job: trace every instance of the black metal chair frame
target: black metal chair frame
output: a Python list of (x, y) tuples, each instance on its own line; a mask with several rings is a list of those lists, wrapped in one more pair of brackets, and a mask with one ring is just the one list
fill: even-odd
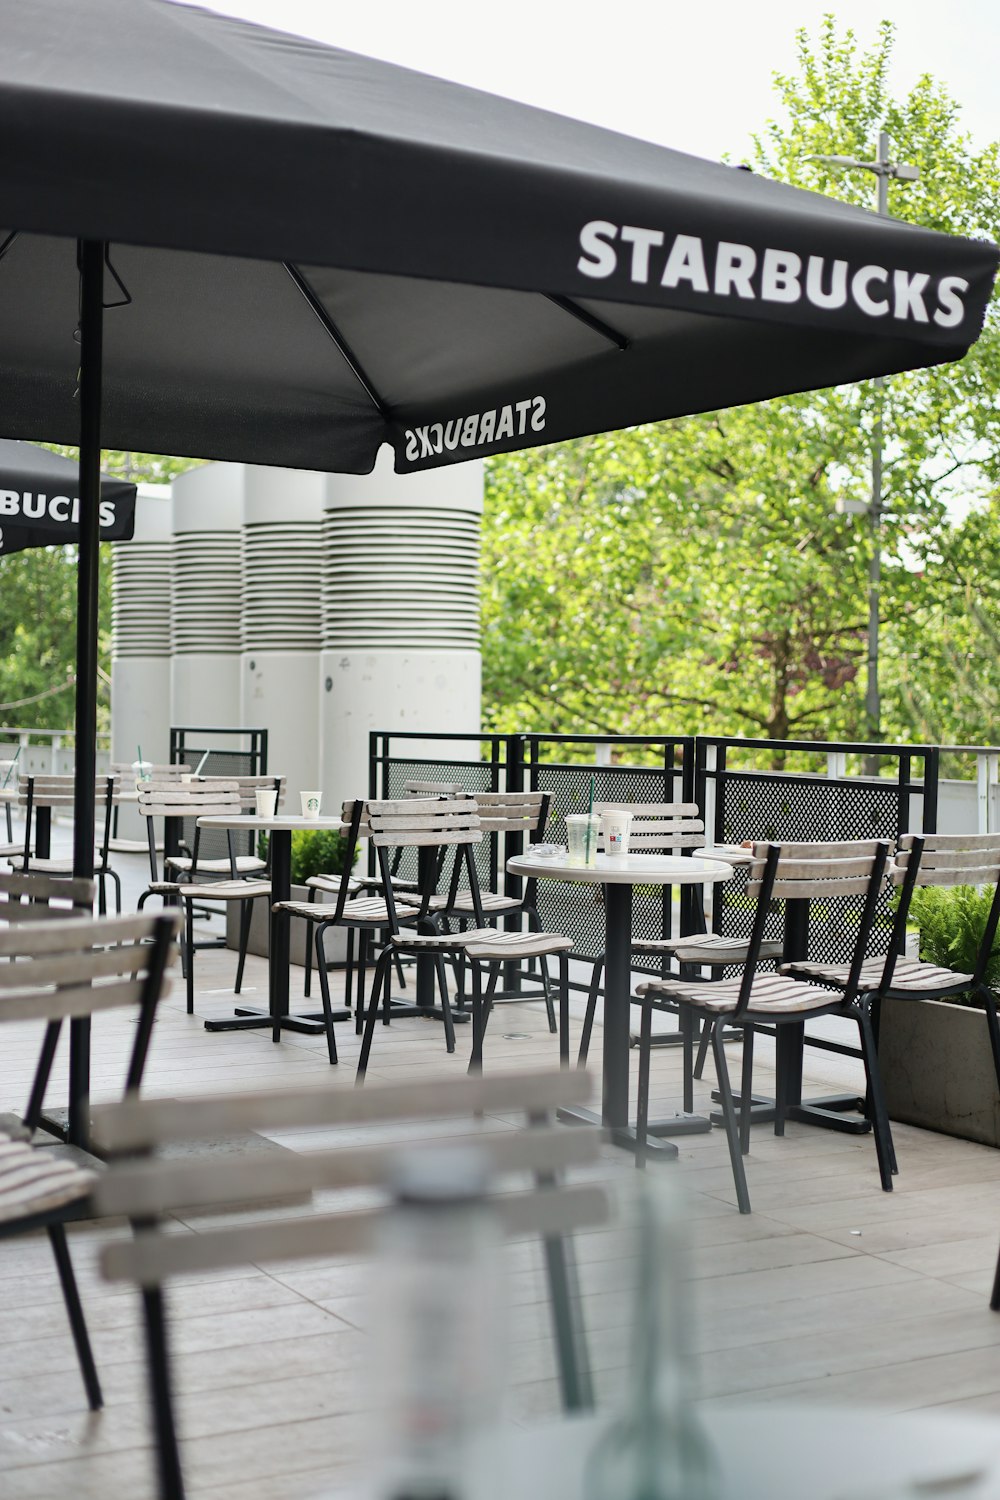
[[(112, 774), (98, 779), (106, 784), (103, 792), (104, 810), (103, 831), (97, 853), (95, 876), (97, 882), (98, 914), (105, 915), (107, 910), (106, 881), (110, 878), (114, 885), (116, 913), (121, 914), (121, 879), (110, 863), (110, 841), (117, 808), (117, 776)], [(34, 785), (36, 777), (26, 776), (27, 789), (25, 805), (25, 839), (21, 861), (22, 872), (31, 874), (32, 844), (31, 832), (33, 811), (37, 815)], [(8, 838), (12, 837), (10, 802), (6, 804)], [(44, 871), (51, 879), (70, 878), (51, 871)]]
[[(204, 881), (207, 901), (203, 904), (192, 897), (184, 898), (184, 935), (181, 944), (182, 973), (186, 983), (186, 1009), (188, 1014), (194, 1014), (194, 983), (192, 954), (197, 950), (225, 946), (225, 939), (213, 939), (195, 942), (194, 931), (195, 912), (215, 915), (216, 909), (210, 905), (211, 880)], [(146, 817), (148, 850), (151, 876), (150, 885), (140, 894), (136, 909), (141, 911), (150, 896), (159, 896), (165, 907), (178, 905), (179, 891), (170, 891), (170, 885), (194, 884), (200, 846), (201, 832), (196, 823), (192, 851), (192, 868), (190, 881), (161, 881), (159, 877), (153, 815)], [(238, 958), (234, 992), (240, 994), (244, 974), (252, 915), (253, 900), (262, 898), (254, 896), (241, 902)], [(226, 830), (231, 881), (262, 879), (265, 874), (242, 876), (237, 868), (235, 846), (236, 830)], [(179, 820), (191, 813), (180, 810), (176, 815)], [(169, 889), (155, 889), (158, 885)]]
[[(752, 1088), (753, 1034), (756, 1021), (778, 1031), (783, 1025), (802, 1024), (803, 1013), (752, 1009), (752, 991), (782, 854), (779, 844), (768, 846), (749, 945), (748, 958), (742, 974), (737, 1002), (733, 1008), (722, 1013), (704, 1007), (704, 1023), (709, 1025), (719, 1084), (720, 1100), (740, 1213), (750, 1213), (750, 1203), (742, 1157), (749, 1152)], [(858, 1025), (881, 1182), (884, 1191), (892, 1191), (894, 1156), (870, 1010), (871, 994), (861, 988), (860, 979), (889, 853), (889, 845), (880, 842), (873, 862), (846, 987), (827, 1004), (808, 1011), (810, 1018), (827, 1014), (848, 1016)], [(637, 1125), (637, 1166), (644, 1167), (648, 1117), (651, 1024), (654, 996), (647, 994), (642, 997)], [(740, 1111), (737, 1119), (723, 1041), (723, 1027), (740, 1028), (744, 1038)], [(697, 1003), (689, 998), (676, 997), (682, 1027), (691, 1042)], [(782, 1135), (788, 1102), (783, 1093), (783, 1070), (779, 1067), (775, 1106), (775, 1134)], [(706, 1001), (710, 996), (713, 985), (705, 981)]]
[[(0, 1221), (0, 1240), (45, 1229), (51, 1245), (86, 1395), (91, 1411), (103, 1407), (103, 1396), (67, 1241), (65, 1225), (95, 1217), (91, 1201), (88, 1196), (21, 1219)], [(157, 918), (139, 1007), (139, 1016), (124, 1085), (126, 1097), (138, 1094), (143, 1078), (158, 1003), (174, 931), (173, 922)], [(32, 1135), (40, 1124), (42, 1107), (63, 1022), (58, 1020), (48, 1022), (23, 1122), (25, 1131)], [(88, 903), (72, 902), (80, 917), (90, 916), (93, 904), (93, 889), (92, 885)], [(75, 1161), (87, 1156), (97, 1167), (103, 1166), (99, 1159), (72, 1147)], [(60, 1152), (59, 1145), (43, 1149)]]

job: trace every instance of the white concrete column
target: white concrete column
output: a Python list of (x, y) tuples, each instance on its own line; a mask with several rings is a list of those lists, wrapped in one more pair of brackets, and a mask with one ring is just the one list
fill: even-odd
[(241, 723), (268, 729), (268, 769), (287, 778), (287, 808), (298, 812), (300, 791), (319, 787), (319, 721), (318, 660), (321, 620), (320, 580), (322, 557), (322, 523), (326, 476), (310, 472), (246, 466), (243, 515)]
[[(140, 745), (144, 759), (165, 763), (169, 752), (172, 531), (171, 485), (139, 485), (136, 504), (134, 538), (112, 544), (111, 761), (130, 763), (137, 758)], [(146, 829), (133, 808), (123, 804), (118, 818), (121, 837), (140, 838)]]
[(391, 452), (384, 447), (372, 476), (328, 475), (324, 529), (321, 682), (322, 789), (328, 808), (348, 797), (367, 795), (369, 731), (385, 730), (477, 733), (480, 727), (481, 665), (479, 633), (479, 539), (483, 500), (483, 465), (475, 461), (437, 471), (401, 476), (393, 473)]
[(171, 722), (176, 725), (237, 727), (240, 721), (241, 528), (243, 516), (244, 464), (212, 463), (186, 472), (173, 481), (173, 603), (171, 629)]

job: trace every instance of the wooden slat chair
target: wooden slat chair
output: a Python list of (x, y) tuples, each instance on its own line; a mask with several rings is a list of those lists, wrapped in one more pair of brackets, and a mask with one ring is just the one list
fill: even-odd
[[(757, 845), (747, 891), (757, 903), (743, 976), (732, 980), (702, 981), (670, 976), (642, 983), (636, 991), (642, 1002), (637, 1139), (637, 1164), (644, 1164), (649, 1088), (651, 1019), (654, 1003), (666, 1000), (679, 1009), (682, 1025), (690, 1035), (696, 1015), (710, 1026), (723, 1115), (740, 1213), (750, 1213), (750, 1203), (742, 1157), (749, 1149), (750, 1112), (754, 1025), (800, 1024), (810, 1017), (835, 1013), (856, 1021), (867, 1081), (882, 1189), (892, 1191), (892, 1142), (879, 1072), (869, 1006), (860, 980), (890, 851), (888, 843), (864, 841), (861, 853), (851, 853), (852, 844), (796, 845)], [(772, 901), (828, 901), (864, 896), (847, 985), (838, 995), (783, 974), (758, 972), (757, 965)], [(741, 1028), (744, 1042), (740, 1116), (737, 1120), (723, 1044), (723, 1027)], [(779, 1069), (774, 1132), (782, 1134), (787, 1103), (782, 1095), (783, 1071)]]
[[(482, 837), (516, 834), (526, 835), (531, 843), (542, 842), (549, 808), (549, 794), (536, 791), (474, 793)], [(535, 903), (536, 880), (528, 880), (521, 895), (515, 897), (479, 888), (479, 910), (492, 919), (524, 913), (537, 931), (541, 926)], [(461, 883), (462, 860), (456, 859), (453, 867), (452, 882), (448, 892), (433, 897), (431, 909), (445, 918), (470, 919), (476, 917), (475, 899), (469, 886)]]
[[(92, 915), (95, 895), (95, 881), (88, 879), (60, 879), (47, 876), (16, 873), (0, 875), (0, 931), (30, 923), (68, 918), (84, 918)], [(41, 1118), (45, 1090), (61, 1032), (61, 1022), (53, 1022), (46, 1029), (24, 1120), (14, 1114), (0, 1114), (0, 1128), (8, 1132), (22, 1130), (28, 1139)]]
[[(660, 960), (666, 973), (666, 963), (675, 958), (688, 978), (695, 977), (698, 969), (744, 964), (748, 954), (748, 941), (705, 931), (703, 898), (700, 887), (685, 887), (682, 891), (682, 924), (698, 930), (686, 934), (655, 939), (632, 939), (632, 954)], [(629, 849), (636, 853), (679, 855), (705, 844), (704, 823), (696, 803), (651, 803), (627, 806), (632, 815)], [(578, 1057), (578, 1066), (586, 1066), (604, 964), (603, 953), (595, 961)], [(690, 1054), (693, 1043), (683, 1036), (685, 1051), (684, 1066), (684, 1110), (692, 1111), (692, 1077), (700, 1077), (700, 1068), (694, 1067)], [(781, 943), (763, 942), (759, 955), (760, 961), (780, 957)], [(598, 803), (593, 810), (598, 814), (622, 808), (622, 803)], [(657, 1008), (671, 1013), (674, 1008), (666, 1003)], [(670, 901), (670, 889), (664, 888), (664, 901)], [(598, 849), (603, 850), (603, 835), (599, 835)], [(701, 1039), (704, 1048), (707, 1031)]]
[[(390, 874), (393, 890), (402, 905), (409, 903), (420, 905), (412, 899), (422, 889), (420, 880), (400, 876), (399, 868), (404, 850), (398, 849), (393, 859)], [(460, 784), (431, 781), (408, 781), (403, 784), (406, 797), (452, 796), (464, 793)], [(340, 891), (343, 874), (321, 874), (307, 878), (308, 900), (311, 905), (326, 895), (336, 898)], [(380, 873), (367, 874), (354, 872), (349, 876), (348, 889), (350, 897), (362, 892), (378, 894), (384, 890), (384, 880)], [(351, 1002), (353, 966), (353, 933), (349, 932), (346, 966), (346, 1000), (349, 1007)], [(312, 944), (307, 941), (304, 986), (305, 997), (311, 995)], [(362, 813), (358, 836), (363, 839), (369, 838), (367, 808)], [(396, 968), (400, 986), (405, 987), (406, 982), (402, 964), (397, 954)], [(322, 945), (317, 945), (317, 963), (326, 963)], [(345, 839), (349, 831), (345, 823), (340, 829)]]
[[(356, 1029), (360, 1034), (364, 1016), (366, 972), (370, 965), (371, 944), (381, 931), (398, 931), (401, 926), (429, 919), (428, 904), (433, 891), (433, 884), (422, 895), (396, 890), (390, 863), (383, 872), (383, 894), (358, 895), (362, 885), (346, 867), (337, 877), (316, 877), (331, 882), (332, 903), (315, 899), (324, 892), (318, 884), (310, 889), (308, 900), (274, 904), (278, 908), (312, 925), (316, 959), (331, 1064), (338, 1062), (325, 945), (326, 932), (338, 927), (347, 928), (345, 1004), (354, 1009)], [(369, 804), (359, 799), (343, 803), (340, 831), (352, 849), (360, 838), (372, 838)], [(404, 805), (423, 808), (423, 801), (418, 800)], [(357, 933), (357, 964), (353, 953)], [(449, 1004), (446, 990), (441, 1004)], [(438, 800), (430, 805), (443, 805)]]
[[(441, 1118), (471, 1119), (475, 1113), (524, 1113), (531, 1125), (524, 1130), (471, 1135), (500, 1191), (493, 1198), (503, 1231), (510, 1237), (542, 1236), (558, 1378), (566, 1409), (591, 1408), (593, 1396), (577, 1290), (572, 1234), (609, 1222), (607, 1193), (598, 1184), (565, 1184), (563, 1174), (596, 1161), (601, 1132), (552, 1126), (554, 1110), (586, 1099), (576, 1073), (529, 1073), (488, 1079), (458, 1078), (344, 1092), (301, 1089), (224, 1097), (130, 1102), (94, 1110), (94, 1135), (115, 1157), (95, 1190), (101, 1212), (131, 1218), (135, 1238), (104, 1247), (100, 1268), (109, 1281), (134, 1283), (141, 1289), (161, 1500), (183, 1500), (184, 1486), (173, 1400), (165, 1285), (173, 1276), (271, 1260), (366, 1255), (390, 1202), (389, 1183), (403, 1148), (414, 1154), (427, 1147), (345, 1146), (283, 1157), (280, 1163), (232, 1159), (225, 1162), (157, 1159), (155, 1152), (187, 1140), (299, 1127), (353, 1127)], [(269, 1204), (284, 1193), (362, 1187), (378, 1189), (383, 1206), (238, 1224), (183, 1234), (166, 1216), (183, 1209)]]
[[(900, 839), (899, 851), (890, 869), (890, 878), (900, 890), (889, 949), (885, 956), (868, 958), (862, 966), (860, 982), (871, 1011), (874, 1034), (877, 1042), (882, 1000), (945, 999), (968, 993), (985, 1009), (995, 1071), (1000, 1087), (1000, 1035), (995, 994), (985, 983), (986, 968), (995, 951), (1000, 911), (1000, 834), (906, 835)], [(907, 921), (913, 892), (916, 887), (953, 887), (963, 885), (993, 885), (995, 890), (972, 973), (943, 968), (926, 960), (904, 958)], [(843, 992), (850, 981), (849, 965), (802, 961), (779, 965), (780, 973)]]
[[(224, 858), (207, 858), (200, 854), (196, 870), (191, 855), (171, 855), (164, 860), (165, 869), (171, 877), (175, 872), (196, 881), (203, 876), (214, 878), (218, 876), (231, 877), (234, 863), (237, 874), (242, 877), (261, 874), (268, 868), (267, 861), (252, 853), (236, 853)], [(210, 785), (224, 781), (228, 788), (235, 781), (239, 794), (239, 804), (242, 812), (252, 815), (256, 809), (256, 791), (261, 790), (274, 790), (277, 796), (276, 808), (280, 811), (284, 802), (286, 778), (282, 776), (240, 776), (231, 778), (207, 777), (202, 780)], [(234, 842), (242, 836), (237, 832), (233, 837)]]
[[(66, 857), (40, 857), (31, 851), (37, 846), (37, 819), (40, 811), (72, 813), (75, 801), (75, 775), (32, 776), (20, 777), (18, 785), (18, 801), (25, 812), (25, 839), (16, 861), (16, 867), (24, 873), (44, 874), (53, 878), (73, 876), (73, 860)], [(114, 813), (120, 797), (120, 780), (115, 773), (95, 779), (95, 823), (97, 834), (95, 866), (99, 913), (104, 914), (107, 909), (106, 881), (110, 879), (114, 887), (116, 912), (121, 913), (121, 880), (110, 864), (110, 840)], [(36, 838), (31, 837), (34, 819)]]
[[(128, 839), (118, 835), (119, 807), (115, 806), (110, 843), (110, 853), (147, 853), (147, 840)], [(183, 776), (191, 773), (192, 767), (188, 763), (174, 764), (146, 763), (150, 779), (159, 782), (173, 780), (179, 783)], [(119, 777), (121, 787), (130, 793), (136, 787), (137, 775), (132, 763), (110, 762), (109, 771)]]
[[(389, 936), (376, 964), (358, 1068), (358, 1080), (365, 1076), (381, 1000), (383, 1024), (389, 1025), (391, 1014), (391, 966), (396, 952), (416, 957), (434, 955), (437, 966), (447, 1051), (454, 1052), (454, 1025), (444, 972), (444, 958), (449, 955), (455, 962), (486, 949), (473, 963), (489, 962), (491, 969), (488, 988), (484, 998), (477, 970), (473, 990), (473, 1051), (470, 1066), (481, 1067), (483, 1035), (503, 963), (559, 955), (560, 1056), (568, 1061), (568, 952), (572, 945), (569, 938), (555, 933), (501, 933), (487, 926), (479, 895), (478, 874), (472, 848), (483, 838), (477, 800), (472, 797), (434, 800), (376, 801), (369, 802), (370, 835), (384, 877)], [(428, 887), (421, 895), (422, 907), (407, 918), (408, 931), (401, 928), (389, 879), (391, 852), (399, 848), (454, 848), (456, 864), (464, 862), (472, 906), (473, 928), (457, 933), (411, 930), (425, 922), (430, 906), (433, 870), (429, 868)]]
[[(91, 1197), (102, 1163), (77, 1147), (35, 1145), (32, 1141), (55, 1048), (47, 1043), (64, 1023), (118, 1007), (137, 1007), (138, 1019), (126, 1081), (126, 1092), (134, 1094), (140, 1085), (165, 971), (173, 950), (175, 915), (61, 919), (36, 895), (23, 904), (15, 888), (6, 890), (8, 899), (0, 903), (9, 926), (0, 933), (0, 1023), (42, 1019), (47, 1023), (43, 1048), (44, 1074), (36, 1078), (22, 1130), (0, 1122), (0, 1239), (44, 1229), (52, 1247), (88, 1402), (94, 1411), (102, 1406), (102, 1395), (65, 1234), (65, 1224), (95, 1217)], [(73, 880), (61, 883), (75, 909), (94, 894), (91, 882)], [(8, 1368), (16, 1356), (8, 1349)], [(34, 877), (11, 877), (26, 882)]]
[(229, 840), (229, 878), (201, 881), (159, 879), (153, 819), (168, 818), (196, 820), (192, 856), (197, 868), (200, 854), (200, 833), (196, 821), (199, 817), (240, 815), (242, 810), (238, 781), (221, 778), (182, 784), (172, 779), (161, 783), (152, 780), (143, 784), (138, 790), (138, 811), (147, 821), (148, 846), (151, 880), (137, 902), (140, 911), (150, 896), (160, 896), (165, 904), (183, 903), (184, 919), (182, 954), (186, 988), (186, 1006), (188, 1014), (194, 1014), (194, 956), (197, 946), (194, 936), (195, 910), (211, 910), (210, 903), (241, 901), (240, 939), (234, 990), (239, 993), (242, 985), (253, 900), (270, 900), (270, 882), (241, 875), (237, 867), (233, 834)]

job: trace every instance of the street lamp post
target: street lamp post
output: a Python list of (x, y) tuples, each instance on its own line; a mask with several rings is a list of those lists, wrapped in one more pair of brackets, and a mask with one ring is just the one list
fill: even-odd
[[(874, 378), (875, 408), (871, 448), (871, 498), (867, 507), (871, 536), (871, 552), (868, 597), (867, 670), (865, 704), (868, 740), (876, 743), (881, 737), (881, 720), (879, 678), (879, 648), (881, 553), (880, 533), (883, 505), (883, 408), (885, 377)], [(888, 184), (890, 177), (909, 183), (919, 178), (919, 167), (890, 161), (888, 132), (883, 129), (879, 132), (877, 158), (872, 162), (839, 155), (818, 155), (815, 160), (848, 170), (863, 170), (875, 174), (877, 186), (877, 213), (888, 218)]]

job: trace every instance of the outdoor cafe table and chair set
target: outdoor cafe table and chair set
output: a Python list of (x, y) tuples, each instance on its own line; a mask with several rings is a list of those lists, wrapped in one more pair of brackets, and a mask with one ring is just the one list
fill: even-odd
[[(204, 809), (199, 827), (269, 834), (270, 959), (268, 1011), (241, 1011), (209, 1027), (269, 1026), (276, 1041), (284, 1028), (325, 1032), (331, 1064), (337, 1061), (334, 1023), (352, 1012), (333, 1009), (323, 938), (341, 926), (358, 946), (348, 954), (347, 995), (361, 1042), (358, 1079), (369, 1069), (376, 1034), (401, 1013), (440, 1018), (448, 1053), (456, 1049), (456, 1022), (472, 1018), (469, 1069), (481, 1070), (488, 1022), (512, 964), (539, 965), (544, 999), (563, 1067), (569, 1064), (569, 936), (542, 930), (534, 895), (539, 880), (600, 889), (605, 931), (588, 997), (579, 1061), (586, 1062), (601, 978), (604, 990), (601, 1112), (566, 1110), (566, 1118), (600, 1122), (613, 1143), (635, 1153), (638, 1164), (678, 1155), (670, 1136), (724, 1128), (741, 1212), (751, 1209), (744, 1164), (752, 1124), (772, 1123), (779, 1136), (788, 1120), (873, 1134), (881, 1187), (890, 1192), (897, 1166), (878, 1065), (877, 1036), (881, 1000), (977, 990), (984, 1002), (999, 1080), (1000, 1035), (994, 999), (982, 980), (1000, 913), (996, 898), (974, 974), (962, 975), (902, 956), (910, 898), (916, 886), (996, 882), (1000, 867), (1000, 835), (905, 835), (896, 851), (882, 840), (709, 846), (695, 804), (642, 804), (625, 809), (625, 849), (610, 805), (567, 825), (571, 849), (544, 844), (547, 798), (541, 793), (466, 794), (432, 783), (413, 785), (405, 799), (347, 802), (338, 817), (256, 816), (236, 807)], [(865, 1094), (803, 1098), (802, 1065), (807, 1020), (833, 1015), (857, 1026), (858, 1047), (836, 1046), (860, 1059), (865, 1071)], [(375, 873), (318, 878), (307, 902), (290, 899), (290, 836), (303, 826), (337, 829), (351, 846), (366, 838), (374, 851)], [(677, 1014), (683, 1051), (682, 1111), (661, 1120), (648, 1119), (653, 1010)], [(742, 864), (754, 917), (749, 938), (705, 931), (705, 889), (729, 881)], [(293, 1014), (289, 999), (289, 923), (294, 919), (310, 924), (323, 1010)], [(682, 931), (660, 939), (632, 939), (633, 892), (652, 885), (681, 891)], [(485, 834), (520, 831), (527, 847), (506, 861), (507, 873), (527, 882), (520, 897), (482, 889), (475, 853)], [(708, 1117), (694, 1113), (695, 1043), (714, 1054), (720, 1111)], [(762, 1031), (775, 1037), (775, 1096), (766, 1099), (753, 1091), (754, 1037)], [(853, 942), (847, 960), (835, 964), (810, 957), (810, 934), (838, 924)], [(629, 1096), (630, 1019), (633, 1005), (641, 1007), (637, 1117), (632, 1123)], [(401, 958), (414, 961), (418, 971), (416, 1004), (391, 993)], [(739, 1088), (730, 1081), (724, 1044), (736, 1031), (743, 1043)], [(879, 904), (888, 889), (897, 891), (891, 931), (880, 925)], [(399, 876), (401, 851), (418, 854), (417, 880)], [(662, 972), (632, 988), (634, 970), (658, 959)], [(547, 960), (558, 966), (551, 984)]]
[[(698, 807), (692, 803), (596, 805), (590, 815), (567, 818), (568, 850), (544, 842), (549, 798), (539, 791), (468, 795), (452, 784), (412, 783), (403, 799), (346, 802), (339, 816), (292, 816), (283, 811), (284, 779), (279, 777), (170, 777), (138, 783), (138, 809), (147, 819), (151, 879), (139, 903), (154, 895), (183, 909), (181, 948), (189, 1013), (194, 1011), (195, 911), (238, 901), (242, 915), (235, 990), (241, 990), (252, 902), (265, 899), (270, 909), (268, 1008), (240, 1005), (232, 1016), (205, 1020), (207, 1030), (269, 1029), (277, 1042), (285, 1029), (325, 1035), (330, 1063), (338, 1062), (334, 1023), (352, 1014), (361, 1040), (358, 1080), (366, 1076), (379, 1027), (406, 1013), (441, 1019), (448, 1054), (456, 1051), (456, 1022), (471, 1020), (470, 1071), (481, 1071), (489, 1019), (499, 999), (543, 999), (562, 1066), (569, 1066), (569, 935), (543, 930), (535, 901), (538, 881), (599, 890), (604, 922), (603, 947), (593, 964), (578, 1061), (587, 1061), (601, 979), (604, 985), (601, 1112), (566, 1110), (566, 1118), (600, 1122), (612, 1143), (635, 1153), (637, 1164), (678, 1155), (670, 1136), (724, 1128), (740, 1211), (751, 1210), (744, 1164), (752, 1124), (771, 1122), (780, 1136), (788, 1120), (873, 1134), (881, 1185), (890, 1192), (897, 1167), (878, 1064), (877, 1041), (881, 1000), (976, 992), (985, 1007), (996, 1072), (1000, 1080), (1000, 1023), (984, 975), (1000, 916), (1000, 835), (906, 835), (895, 850), (880, 840), (708, 846)], [(997, 889), (973, 974), (958, 974), (903, 955), (910, 898), (918, 885), (995, 884)], [(807, 1020), (838, 1015), (857, 1026), (858, 1047), (833, 1046), (862, 1060), (865, 1094), (803, 1099), (801, 1072)], [(313, 877), (308, 902), (291, 899), (291, 841), (298, 829), (339, 830), (350, 849), (368, 839), (376, 868), (372, 873)], [(648, 1119), (653, 1010), (677, 1015), (682, 1049), (682, 1110), (658, 1121)], [(748, 938), (705, 930), (705, 890), (728, 882), (743, 865), (753, 922)], [(633, 937), (633, 892), (651, 886), (681, 892), (681, 932), (658, 938)], [(289, 933), (292, 919), (308, 923), (323, 1008), (291, 1011)], [(485, 835), (520, 834), (524, 851), (506, 859), (507, 873), (525, 883), (519, 895), (483, 889), (475, 855)], [(347, 929), (346, 1008), (333, 1009), (324, 939), (331, 928)], [(72, 789), (22, 780), (18, 799), (36, 812), (35, 849), (45, 842), (53, 797), (72, 798)], [(775, 1095), (766, 1099), (753, 1091), (754, 1038), (762, 1031), (775, 1039)], [(693, 1082), (709, 1048), (715, 1062), (720, 1110), (709, 1117), (694, 1113)], [(840, 964), (810, 954), (810, 935), (838, 927), (853, 949)], [(630, 1119), (629, 1066), (632, 1006), (641, 1007), (636, 1118)], [(24, 872), (66, 878), (72, 867), (19, 850), (8, 857)], [(529, 964), (542, 989), (501, 991), (500, 980)], [(737, 1033), (743, 1044), (740, 1083), (734, 1094), (724, 1044)], [(416, 1002), (391, 993), (406, 959), (415, 966)], [(225, 858), (205, 856), (200, 840), (211, 832), (226, 836)], [(106, 851), (117, 778), (103, 786)], [(153, 820), (164, 820), (164, 871), (159, 873)], [(897, 894), (889, 933), (879, 907), (888, 888)], [(417, 853), (417, 879), (400, 875), (402, 853)], [(187, 824), (191, 848), (181, 854), (178, 831)], [(266, 862), (255, 846), (260, 833), (269, 838)]]

